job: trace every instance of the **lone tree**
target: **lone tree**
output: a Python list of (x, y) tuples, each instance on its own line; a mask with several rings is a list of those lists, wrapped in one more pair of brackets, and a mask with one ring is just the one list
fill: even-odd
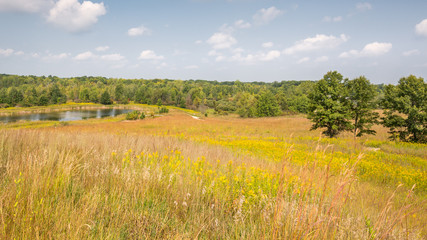
[(372, 125), (377, 124), (379, 115), (378, 113), (373, 111), (374, 107), (374, 100), (377, 94), (375, 87), (370, 82), (366, 77), (362, 76), (360, 77), (349, 81), (345, 81), (345, 85), (347, 89), (349, 104), (349, 108), (351, 116), (353, 120), (353, 125), (352, 129), (354, 137), (360, 137), (365, 134), (374, 134), (377, 132), (371, 129)]
[(423, 78), (411, 75), (407, 77), (401, 78), (397, 86), (389, 85), (385, 86), (385, 94), (383, 104), (385, 117), (382, 118), (384, 126), (390, 129), (391, 139), (405, 141), (425, 143), (427, 142), (427, 88)]
[(311, 130), (314, 130), (320, 128), (326, 128), (322, 133), (331, 138), (337, 136), (340, 132), (351, 129), (351, 121), (350, 123), (351, 116), (349, 112), (348, 101), (346, 98), (346, 89), (343, 83), (343, 76), (336, 71), (329, 71), (322, 79), (317, 82), (309, 95), (309, 101), (310, 99), (308, 117), (313, 123)]

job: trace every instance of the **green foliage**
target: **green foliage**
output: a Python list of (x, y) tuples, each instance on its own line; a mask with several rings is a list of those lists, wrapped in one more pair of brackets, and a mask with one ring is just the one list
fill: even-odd
[(278, 116), (280, 113), (279, 105), (278, 104), (275, 97), (274, 96), (270, 91), (266, 91), (261, 93), (256, 104), (256, 116), (259, 117)]
[(24, 98), (22, 92), (18, 90), (14, 87), (11, 87), (8, 94), (8, 101), (9, 105), (13, 106), (21, 102)]
[(48, 95), (50, 102), (48, 103), (52, 104), (56, 104), (65, 103), (66, 101), (66, 96), (62, 93), (57, 84), (53, 84), (53, 85), (49, 90)]
[(343, 83), (343, 76), (336, 71), (330, 71), (320, 80), (316, 83), (312, 91), (309, 95), (310, 102), (308, 118), (313, 122), (312, 130), (320, 128), (326, 128), (322, 133), (331, 138), (336, 137), (341, 132), (351, 129), (350, 115), (346, 97), (347, 93)]
[(404, 141), (427, 143), (427, 88), (423, 78), (411, 75), (407, 77), (401, 78), (397, 86), (387, 85), (384, 90), (384, 97), (383, 104), (385, 117), (382, 118), (384, 126), (388, 128), (392, 139)]
[(141, 119), (145, 119), (145, 117), (146, 117), (144, 112), (141, 112), (141, 114), (139, 118)]
[(102, 93), (101, 98), (100, 100), (101, 104), (107, 105), (111, 105), (113, 103), (111, 99), (111, 97), (107, 90), (106, 90)]
[(168, 113), (169, 113), (169, 109), (163, 106), (162, 107), (158, 107), (159, 114)]
[(349, 105), (351, 116), (353, 120), (353, 131), (354, 137), (360, 137), (365, 134), (374, 134), (377, 132), (371, 129), (372, 125), (378, 123), (379, 114), (373, 111), (374, 105), (375, 105), (374, 101), (377, 94), (375, 87), (363, 76), (346, 82), (345, 83), (348, 94)]
[(241, 93), (237, 94), (236, 98), (237, 102), (236, 103), (237, 109), (237, 113), (238, 113), (240, 117), (255, 117), (257, 112), (256, 111), (256, 106), (257, 100), (254, 95), (250, 94), (251, 93), (243, 92), (245, 93)]
[(145, 117), (145, 115), (142, 111), (142, 113), (139, 111), (133, 111), (128, 113), (127, 112), (126, 119), (127, 120), (131, 120), (144, 119)]

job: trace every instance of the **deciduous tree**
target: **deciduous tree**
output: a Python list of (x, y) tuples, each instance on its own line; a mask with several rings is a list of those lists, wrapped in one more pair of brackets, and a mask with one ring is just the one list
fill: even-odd
[(385, 86), (385, 94), (383, 104), (385, 117), (383, 117), (383, 126), (388, 127), (392, 139), (404, 141), (419, 142), (423, 143), (427, 142), (427, 88), (423, 78), (412, 75), (407, 77), (401, 78), (397, 86), (389, 85)]
[(329, 71), (322, 79), (317, 82), (309, 95), (310, 100), (308, 117), (313, 123), (311, 130), (314, 130), (320, 128), (326, 128), (322, 133), (331, 138), (336, 136), (341, 132), (351, 129), (351, 117), (346, 97), (347, 93), (343, 83), (343, 76), (336, 71)]
[(361, 77), (345, 82), (345, 85), (347, 89), (349, 103), (349, 107), (351, 115), (353, 122), (353, 133), (354, 137), (360, 137), (365, 134), (374, 134), (377, 132), (371, 128), (374, 124), (378, 123), (379, 114), (373, 111), (374, 105), (375, 105), (374, 100), (377, 94), (375, 87), (374, 87), (366, 77), (362, 76)]

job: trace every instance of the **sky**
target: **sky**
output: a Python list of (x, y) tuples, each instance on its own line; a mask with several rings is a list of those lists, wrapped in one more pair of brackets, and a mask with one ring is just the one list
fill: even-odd
[(337, 70), (346, 78), (352, 79), (364, 75), (373, 83), (396, 84), (400, 78), (413, 74), (419, 77), (427, 78), (427, 0), (395, 0), (347, 1), (339, 0), (296, 0), (292, 1), (272, 0), (58, 0), (0, 0), (0, 73), (26, 75), (53, 75), (61, 77), (90, 76), (99, 76), (119, 78), (136, 78), (198, 79), (224, 81), (240, 80), (244, 82), (259, 81), (269, 82), (287, 80), (319, 80), (330, 70)]

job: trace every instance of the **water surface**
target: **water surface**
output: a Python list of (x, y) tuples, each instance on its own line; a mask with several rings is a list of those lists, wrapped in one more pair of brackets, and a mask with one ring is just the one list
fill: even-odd
[(128, 109), (97, 109), (95, 110), (78, 110), (58, 111), (43, 113), (20, 114), (16, 114), (7, 116), (0, 116), (0, 122), (7, 123), (19, 121), (23, 120), (30, 121), (41, 121), (45, 120), (54, 121), (68, 121), (83, 120), (92, 118), (96, 118), (113, 117), (118, 115), (128, 113), (134, 110)]

